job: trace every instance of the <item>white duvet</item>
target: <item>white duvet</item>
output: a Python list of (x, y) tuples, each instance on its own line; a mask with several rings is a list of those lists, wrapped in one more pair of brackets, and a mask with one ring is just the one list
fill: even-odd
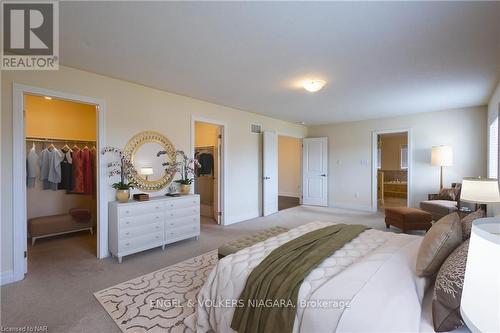
[[(300, 288), (297, 303), (306, 306), (297, 308), (293, 332), (418, 332), (421, 318), (421, 305), (425, 288), (425, 280), (415, 276), (415, 268), (416, 254), (422, 238), (418, 236), (391, 233), (371, 229), (363, 232), (357, 237), (324, 261), (307, 276)], [(236, 301), (243, 290), (247, 279), (252, 270), (272, 251), (283, 244), (308, 232), (331, 225), (325, 222), (312, 222), (261, 242), (221, 259), (213, 270), (199, 293), (196, 323), (196, 331), (201, 332), (215, 331), (219, 333), (234, 332), (230, 327), (234, 309), (231, 302)]]

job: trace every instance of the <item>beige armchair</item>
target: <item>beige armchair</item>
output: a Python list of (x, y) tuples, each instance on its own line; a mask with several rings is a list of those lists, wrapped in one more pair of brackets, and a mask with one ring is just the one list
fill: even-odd
[(460, 201), (461, 183), (453, 183), (452, 188), (455, 194), (455, 200), (448, 200), (440, 198), (440, 194), (428, 194), (428, 201), (422, 201), (420, 204), (420, 208), (425, 211), (433, 215), (433, 221), (437, 221), (443, 217), (451, 213), (456, 212), (460, 209)]

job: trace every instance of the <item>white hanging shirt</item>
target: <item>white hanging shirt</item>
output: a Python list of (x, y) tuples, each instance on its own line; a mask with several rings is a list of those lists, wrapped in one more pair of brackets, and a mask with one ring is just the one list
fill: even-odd
[(29, 152), (27, 156), (27, 187), (31, 188), (34, 187), (36, 178), (36, 173), (38, 161), (38, 155), (36, 151), (35, 147), (32, 147)]

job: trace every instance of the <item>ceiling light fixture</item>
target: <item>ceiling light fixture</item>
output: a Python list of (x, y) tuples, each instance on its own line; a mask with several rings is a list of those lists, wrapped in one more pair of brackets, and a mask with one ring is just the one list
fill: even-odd
[(320, 90), (325, 86), (326, 82), (327, 81), (321, 80), (308, 80), (303, 83), (303, 88), (308, 91), (311, 92), (316, 92)]
[(46, 96), (43, 97), (47, 100), (52, 100), (52, 97)]

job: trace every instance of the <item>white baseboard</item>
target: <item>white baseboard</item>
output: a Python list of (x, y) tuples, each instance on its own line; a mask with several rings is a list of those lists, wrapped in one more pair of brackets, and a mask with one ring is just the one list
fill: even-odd
[(377, 210), (373, 210), (371, 206), (359, 205), (354, 204), (338, 203), (334, 203), (330, 205), (329, 206), (329, 207), (334, 208), (346, 209), (359, 211), (368, 212), (374, 212)]
[(226, 219), (225, 224), (225, 225), (229, 225), (245, 221), (259, 217), (260, 217), (260, 213), (258, 212), (253, 212), (251, 213), (241, 214), (237, 216), (231, 216)]
[(13, 271), (6, 271), (0, 273), (0, 285), (3, 285), (8, 284), (14, 282), (14, 275)]
[(296, 198), (300, 198), (300, 194), (291, 192), (279, 192), (278, 195), (281, 196), (292, 197)]

